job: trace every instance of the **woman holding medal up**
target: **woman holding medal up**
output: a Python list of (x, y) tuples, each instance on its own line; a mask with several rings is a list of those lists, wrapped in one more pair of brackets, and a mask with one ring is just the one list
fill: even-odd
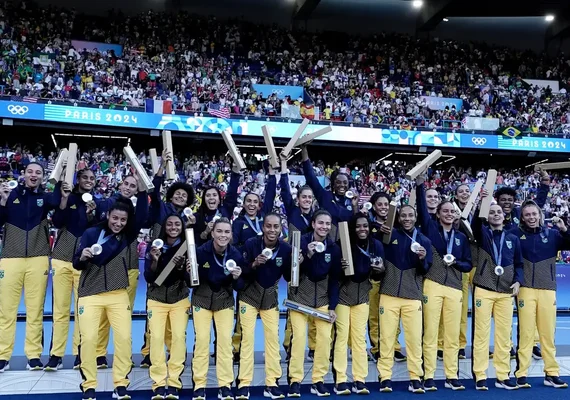
[[(136, 208), (138, 204), (146, 203), (142, 206), (148, 211), (148, 196), (146, 191), (139, 191), (139, 179), (137, 171), (133, 169), (132, 174), (124, 177), (116, 195), (101, 202), (98, 208), (100, 212), (97, 216), (100, 220), (101, 216), (105, 217), (106, 213), (116, 201), (121, 200), (131, 204)], [(128, 249), (127, 265), (129, 278), (129, 285), (127, 289), (130, 301), (130, 309), (133, 309), (138, 286), (140, 272), (139, 268), (138, 245), (138, 234), (130, 243)], [(110, 336), (110, 324), (104, 314), (100, 326), (99, 344), (97, 350), (97, 369), (105, 369), (109, 366), (106, 357), (107, 349)], [(145, 227), (148, 221), (145, 221), (141, 228)]]
[(436, 210), (437, 223), (430, 217), (424, 193), (424, 178), (420, 175), (417, 179), (418, 192), (417, 197), (418, 214), (422, 233), (428, 237), (432, 244), (433, 259), (432, 266), (425, 276), (423, 292), (424, 298), (423, 314), (424, 318), (423, 351), (424, 363), (424, 388), (428, 391), (437, 390), (434, 380), (436, 366), (438, 334), (440, 318), (443, 318), (444, 341), (443, 355), (446, 379), (445, 387), (454, 390), (465, 390), (464, 386), (458, 379), (458, 361), (462, 292), (462, 273), (472, 270), (471, 254), (467, 237), (453, 227), (456, 216), (455, 206), (449, 201), (440, 202)]
[(255, 325), (259, 314), (263, 324), (265, 345), (265, 385), (264, 396), (273, 399), (278, 399), (284, 397), (277, 383), (282, 374), (280, 363), (279, 344), (279, 319), (278, 284), (286, 269), (291, 269), (291, 259), (292, 251), (291, 246), (280, 238), (282, 228), (281, 221), (281, 216), (275, 213), (269, 213), (264, 216), (262, 227), (263, 235), (253, 237), (247, 240), (244, 249), (244, 255), (246, 266), (240, 279), (244, 281), (243, 288), (239, 292), (239, 303), (238, 312), (242, 335), (238, 374), (238, 389), (236, 399), (249, 400), (249, 389), (253, 378)]
[[(182, 256), (176, 254), (185, 241), (185, 222), (179, 215), (175, 214), (166, 218), (158, 238), (154, 240), (146, 255), (144, 277), (148, 284), (147, 293), (147, 325), (150, 337), (150, 353), (151, 365), (149, 369), (150, 376), (153, 381), (152, 387), (155, 399), (178, 398), (182, 385), (181, 376), (183, 372), (186, 358), (186, 333), (188, 322), (190, 304), (189, 297), (190, 277), (185, 267), (186, 254)], [(176, 266), (160, 286), (154, 283), (171, 261)], [(170, 336), (169, 357), (167, 362), (164, 348), (165, 338), (165, 329), (168, 323)], [(189, 267), (189, 261), (186, 261), (186, 267)]]
[[(369, 315), (369, 294), (372, 286), (370, 280), (371, 274), (383, 272), (383, 264), (384, 252), (382, 244), (370, 235), (370, 225), (366, 214), (358, 213), (348, 222), (354, 275), (346, 276), (341, 272), (340, 280), (339, 301), (335, 311), (337, 316), (335, 324), (336, 329), (334, 339), (333, 368), (335, 383), (334, 391), (338, 395), (346, 395), (352, 392), (359, 394), (369, 394), (369, 390), (365, 385), (365, 381), (368, 374), (368, 364), (365, 333)], [(350, 341), (352, 353), (352, 365), (353, 385), (349, 386), (347, 382), (347, 350)], [(341, 259), (345, 272), (349, 260)]]
[[(281, 176), (280, 181), (281, 195), (290, 229), (292, 226), (301, 231), (301, 234), (306, 234), (312, 230), (311, 221), (314, 210), (313, 210), (315, 199), (312, 189), (306, 185), (298, 189), (297, 196), (297, 206), (292, 197), (288, 174), (287, 161), (287, 155), (280, 153), (281, 165)], [(316, 328), (312, 317), (309, 317), (308, 343), (309, 351), (308, 355), (310, 359), (314, 359)], [(289, 357), (289, 351), (291, 340), (291, 326), (289, 318), (287, 316), (283, 346)], [(291, 234), (289, 229), (289, 235)]]
[[(371, 196), (370, 205), (372, 206), (368, 212), (371, 234), (378, 241), (382, 242), (384, 235), (391, 233), (391, 228), (386, 225), (391, 199), (390, 194), (383, 192), (376, 192)], [(368, 333), (371, 346), (370, 352), (374, 361), (379, 360), (379, 303), (380, 295), (379, 291), (381, 282), (371, 278), (372, 287), (369, 296), (370, 300), (369, 304), (370, 310), (368, 326)], [(400, 329), (398, 325), (398, 332), (395, 340), (394, 361), (399, 362), (406, 361), (406, 357), (402, 352), (401, 346), (398, 340)]]
[[(331, 214), (324, 210), (320, 210), (313, 214), (312, 225), (314, 232), (305, 234), (301, 238), (301, 249), (303, 256), (303, 261), (300, 266), (299, 287), (288, 287), (288, 299), (319, 311), (330, 314), (331, 323), (315, 317), (316, 333), (316, 345), (313, 366), (311, 393), (321, 396), (329, 396), (329, 392), (324, 384), (324, 378), (329, 369), (332, 325), (336, 319), (335, 309), (338, 303), (339, 291), (338, 281), (341, 269), (341, 255), (340, 248), (327, 237), (331, 229), (332, 219)], [(288, 378), (290, 384), (288, 397), (300, 397), (300, 385), (304, 377), (304, 359), (307, 337), (308, 315), (297, 311), (289, 310), (289, 316), (292, 328), (292, 341), (290, 351)], [(287, 282), (291, 281), (291, 268), (285, 270), (284, 278)]]
[[(52, 342), (50, 348), (50, 359), (43, 370), (50, 371), (56, 371), (61, 368), (69, 331), (69, 320), (72, 295), (74, 299), (74, 315), (77, 316), (77, 291), (81, 272), (74, 269), (72, 263), (75, 252), (86, 229), (95, 223), (95, 216), (99, 213), (97, 209), (100, 201), (95, 202), (91, 193), (95, 185), (95, 175), (90, 169), (83, 169), (76, 173), (77, 183), (73, 190), (63, 194), (59, 206), (55, 209), (52, 219), (53, 224), (58, 230), (57, 240), (52, 251), (53, 301), (53, 323)], [(72, 352), (75, 356), (74, 369), (79, 368), (80, 360), (78, 355), (79, 337), (79, 324), (75, 322), (74, 327)]]
[(524, 282), (523, 271), (523, 263), (520, 240), (517, 236), (504, 230), (504, 214), (502, 209), (497, 203), (490, 206), (488, 217), (488, 226), (482, 224), (480, 218), (474, 218), (472, 228), (480, 247), (478, 253), (478, 263), (479, 267), (474, 276), (473, 312), (472, 321), (473, 326), (472, 337), (473, 360), (472, 368), (477, 390), (488, 390), (486, 373), (489, 361), (489, 347), (491, 331), (491, 318), (494, 318), (494, 352), (493, 361), (496, 373), (495, 387), (509, 390), (518, 389), (517, 385), (510, 380), (510, 344), (513, 312), (512, 297), (518, 295), (520, 286)]
[(211, 340), (211, 326), (213, 320), (217, 334), (215, 351), (216, 363), (216, 371), (219, 388), (218, 399), (223, 400), (233, 399), (233, 394), (230, 388), (234, 378), (232, 356), (232, 336), (234, 320), (234, 299), (233, 290), (241, 273), (244, 262), (240, 251), (230, 244), (232, 240), (232, 229), (230, 221), (223, 216), (212, 223), (212, 239), (197, 249), (197, 256), (200, 285), (193, 289), (191, 300), (193, 312), (193, 324), (195, 332), (195, 341), (192, 364), (192, 376), (194, 387), (193, 400), (204, 400), (209, 362), (209, 351)]
[(423, 284), (424, 276), (430, 269), (432, 262), (432, 252), (430, 240), (415, 228), (416, 218), (416, 212), (413, 207), (406, 205), (401, 207), (398, 216), (399, 229), (393, 229), (389, 245), (384, 245), (385, 257), (384, 267), (385, 271), (381, 277), (379, 310), (380, 320), (380, 355), (377, 365), (379, 375), (381, 380), (380, 391), (385, 392), (392, 392), (392, 371), (394, 360), (393, 356), (401, 319), (403, 325), (407, 354), (407, 365), (410, 378), (408, 390), (414, 393), (425, 393), (419, 377), (423, 376), (422, 365), (422, 314)]
[[(164, 172), (167, 161), (172, 161), (172, 153), (165, 150), (162, 156), (162, 162), (153, 180), (154, 189), (150, 194), (151, 205), (150, 206), (150, 216), (151, 240), (158, 238), (163, 229), (162, 225), (170, 215), (178, 215), (184, 221), (184, 227), (189, 227), (197, 221), (190, 208), (195, 200), (195, 193), (193, 187), (184, 182), (176, 182), (171, 185), (166, 192), (165, 201), (163, 201), (161, 192), (164, 181)], [(143, 345), (141, 349), (141, 354), (143, 358), (140, 365), (141, 368), (147, 368), (151, 366), (150, 353), (150, 337), (147, 326), (145, 330)], [(170, 341), (171, 337), (170, 328), (170, 320), (166, 319), (165, 338), (167, 347), (170, 348)]]
[[(141, 200), (134, 213), (130, 200), (117, 199), (111, 206), (106, 220), (95, 227), (87, 229), (81, 239), (81, 243), (74, 257), (73, 266), (81, 272), (78, 294), (78, 312), (81, 341), (79, 351), (81, 362), (80, 369), (83, 380), (81, 386), (83, 393), (83, 399), (95, 399), (95, 390), (97, 386), (97, 346), (99, 342), (99, 326), (102, 319), (109, 321), (114, 333), (114, 347), (113, 378), (115, 389), (113, 397), (119, 400), (129, 399), (126, 389), (129, 383), (128, 376), (132, 368), (131, 307), (127, 289), (129, 285), (129, 276), (127, 267), (129, 244), (137, 238), (139, 231), (146, 221), (148, 213), (148, 203)], [(146, 192), (138, 180), (139, 196), (144, 196), (146, 201)]]

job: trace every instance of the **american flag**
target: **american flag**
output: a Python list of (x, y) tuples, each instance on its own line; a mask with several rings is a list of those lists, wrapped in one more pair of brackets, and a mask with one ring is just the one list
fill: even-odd
[(228, 95), (229, 91), (229, 85), (225, 84), (222, 84), (220, 87), (220, 94), (226, 96)]
[(38, 98), (25, 96), (11, 96), (11, 100), (13, 101), (24, 102), (32, 103), (36, 103), (38, 102)]
[(208, 109), (208, 113), (216, 117), (225, 119), (229, 119), (230, 117), (230, 109), (227, 107), (222, 107), (218, 104), (211, 104)]
[(464, 128), (466, 126), (467, 122), (467, 117), (464, 117), (461, 122), (461, 127)]

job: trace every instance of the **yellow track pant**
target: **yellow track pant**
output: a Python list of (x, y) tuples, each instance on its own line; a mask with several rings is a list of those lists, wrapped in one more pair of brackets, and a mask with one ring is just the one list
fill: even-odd
[[(70, 262), (55, 259), (51, 259), (52, 270), (53, 298), (53, 327), (50, 354), (54, 356), (63, 357), (65, 353), (69, 330), (71, 305), (73, 304), (74, 314), (77, 318), (77, 292), (81, 271), (75, 270)], [(79, 325), (76, 320), (74, 324), (72, 352), (74, 356), (78, 354), (79, 336)]]
[[(150, 351), (151, 365), (148, 373), (153, 381), (152, 389), (166, 386), (181, 389), (182, 385), (181, 376), (184, 370), (184, 364), (186, 360), (187, 349), (186, 346), (186, 333), (188, 325), (190, 302), (188, 297), (176, 303), (172, 304), (163, 303), (152, 300), (147, 300), (147, 318), (150, 335)], [(171, 331), (171, 339), (170, 356), (167, 363), (165, 348), (165, 329), (168, 320), (170, 321)]]
[(43, 350), (43, 315), (49, 268), (48, 256), (41, 257), (17, 258), (6, 258), (0, 259), (0, 360), (9, 360), (12, 354), (15, 341), (16, 326), (18, 309), (23, 289), (26, 311), (26, 331), (24, 351), (28, 359), (39, 359)]
[[(110, 326), (109, 321), (103, 314), (102, 318), (103, 318), (99, 326), (99, 342), (97, 346), (97, 356), (101, 357), (106, 355), (109, 341)], [(130, 309), (132, 313), (134, 305), (138, 283), (140, 273), (138, 269), (128, 269), (129, 285), (127, 291), (130, 303)]]
[(458, 363), (459, 337), (462, 301), (462, 291), (445, 286), (435, 282), (429, 279), (425, 279), (423, 291), (424, 295), (423, 316), (424, 325), (423, 340), (424, 374), (424, 379), (433, 379), (435, 374), (437, 355), (437, 345), (440, 320), (443, 317), (444, 333), (444, 367), (446, 379), (457, 379), (458, 373)]
[(401, 319), (403, 325), (407, 356), (407, 365), (410, 376), (410, 380), (418, 380), (423, 375), (422, 364), (422, 306), (421, 301), (406, 299), (385, 295), (380, 295), (380, 357), (377, 363), (377, 367), (379, 375), (382, 381), (392, 378), (392, 370), (394, 362), (394, 354), (395, 346)]
[(97, 352), (97, 345), (99, 341), (99, 329), (92, 329), (98, 325), (104, 316), (109, 321), (113, 331), (114, 344), (113, 375), (114, 387), (121, 386), (127, 387), (129, 383), (128, 376), (131, 370), (132, 345), (131, 332), (132, 328), (130, 304), (128, 294), (125, 289), (79, 298), (78, 308), (80, 335), (80, 343), (79, 354), (81, 358), (80, 372), (83, 379), (81, 386), (83, 391), (97, 388), (97, 366), (96, 362)]
[[(289, 362), (289, 369), (288, 374), (290, 383), (302, 383), (304, 376), (304, 359), (307, 342), (308, 315), (290, 310), (289, 313), (292, 329), (291, 346), (291, 354)], [(313, 319), (316, 329), (316, 339), (314, 360), (313, 364), (312, 383), (322, 382), (329, 369), (330, 359), (331, 340), (332, 324), (317, 318)], [(328, 313), (328, 306), (317, 308), (319, 310)]]
[(335, 324), (336, 332), (334, 342), (334, 351), (333, 364), (335, 379), (335, 383), (347, 383), (347, 350), (349, 343), (352, 351), (352, 371), (353, 381), (365, 382), (368, 372), (368, 360), (366, 348), (366, 327), (369, 315), (369, 305), (365, 303), (360, 305), (352, 306), (338, 305), (335, 310), (337, 317)]
[(534, 289), (530, 288), (522, 287), (517, 298), (518, 322), (518, 333), (519, 337), (518, 350), (518, 365), (515, 374), (516, 377), (527, 377), (532, 355), (532, 348), (535, 342), (534, 339), (536, 327), (538, 330), (544, 365), (544, 373), (551, 376), (559, 376), (560, 371), (559, 366), (556, 360), (556, 351), (554, 339), (556, 323), (556, 292), (551, 290)]
[(195, 333), (195, 341), (193, 358), (192, 363), (192, 377), (195, 390), (205, 388), (207, 383), (207, 376), (209, 365), (212, 321), (214, 321), (217, 336), (216, 339), (216, 373), (219, 387), (230, 386), (234, 380), (232, 350), (232, 339), (234, 319), (234, 309), (230, 308), (218, 311), (211, 311), (193, 305), (193, 322)]
[[(372, 285), (369, 295), (369, 312), (368, 331), (371, 348), (370, 350), (372, 354), (379, 353), (379, 347), (378, 349), (380, 339), (379, 334), (379, 308), (380, 292), (379, 294), (380, 285), (380, 281), (371, 281)], [(398, 325), (397, 335), (395, 339), (395, 344), (394, 351), (401, 351), (401, 345), (399, 342), (399, 336), (401, 332), (400, 326)]]
[[(316, 326), (313, 317), (309, 316), (308, 319), (308, 348), (313, 351), (315, 350), (316, 340)], [(291, 345), (291, 323), (289, 313), (287, 313), (286, 321), (285, 334), (283, 345), (285, 349), (289, 349)]]
[(483, 380), (487, 378), (487, 371), (489, 363), (489, 352), (491, 329), (491, 318), (494, 318), (494, 351), (493, 362), (496, 372), (497, 379), (501, 380), (505, 380), (509, 378), (510, 370), (510, 342), (513, 314), (512, 299), (511, 294), (499, 293), (476, 287), (474, 292), (473, 321), (473, 366), (472, 368), (475, 381)]
[(258, 314), (260, 316), (263, 326), (264, 331), (265, 371), (265, 385), (269, 387), (278, 386), (278, 379), (282, 376), (282, 371), (280, 363), (279, 340), (279, 309), (275, 308), (268, 310), (259, 310), (250, 305), (240, 301), (238, 310), (239, 320), (241, 327), (241, 345), (239, 369), (238, 373), (239, 387), (250, 387), (252, 382), (254, 371), (254, 348), (255, 326)]

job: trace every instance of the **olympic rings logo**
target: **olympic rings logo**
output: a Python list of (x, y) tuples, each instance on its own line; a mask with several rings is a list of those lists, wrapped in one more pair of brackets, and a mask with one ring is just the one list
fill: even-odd
[(283, 89), (275, 89), (271, 92), (274, 94), (280, 95), (284, 95), (284, 93), (285, 93)]
[(486, 138), (474, 137), (472, 139), (472, 143), (478, 146), (483, 146), (486, 142)]
[(26, 106), (14, 105), (9, 105), (7, 108), (9, 112), (13, 114), (14, 115), (25, 115), (29, 110), (30, 109)]

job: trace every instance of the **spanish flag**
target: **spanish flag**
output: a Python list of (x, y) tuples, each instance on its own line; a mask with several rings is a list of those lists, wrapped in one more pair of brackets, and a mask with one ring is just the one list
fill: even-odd
[(514, 138), (521, 134), (521, 131), (514, 127), (506, 127), (502, 132), (502, 134), (508, 137), (513, 138)]

